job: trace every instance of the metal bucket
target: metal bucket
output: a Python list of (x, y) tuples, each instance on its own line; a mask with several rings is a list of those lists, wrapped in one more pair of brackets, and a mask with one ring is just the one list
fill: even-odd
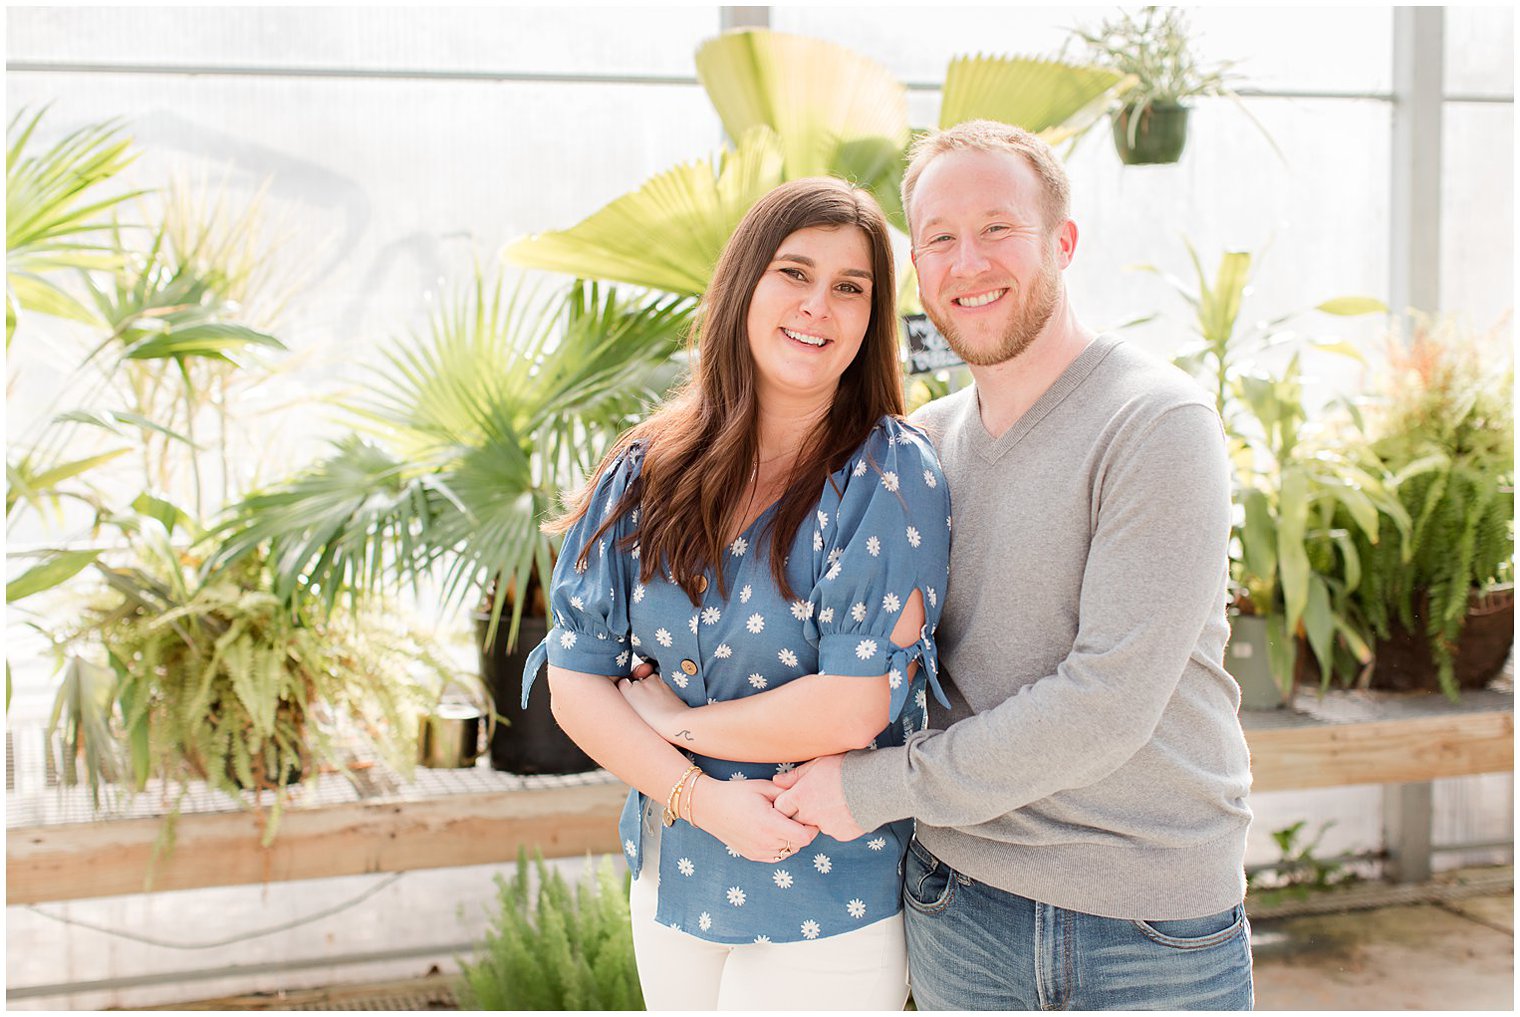
[(418, 745), (419, 763), (425, 767), (447, 769), (473, 767), (481, 752), (482, 710), (470, 704), (444, 702), (435, 707), (432, 713), (422, 717)]

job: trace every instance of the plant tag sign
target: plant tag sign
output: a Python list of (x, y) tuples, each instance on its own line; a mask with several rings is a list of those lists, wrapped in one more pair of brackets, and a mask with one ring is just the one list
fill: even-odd
[(955, 354), (939, 331), (925, 314), (910, 314), (901, 316), (907, 338), (909, 354), (908, 374), (921, 374), (964, 365), (962, 359)]

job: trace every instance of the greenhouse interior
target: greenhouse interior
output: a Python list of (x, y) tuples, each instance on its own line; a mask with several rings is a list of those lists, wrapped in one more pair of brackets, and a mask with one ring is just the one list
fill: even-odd
[[(902, 187), (915, 139), (977, 120), (1022, 128), (1048, 145), (1071, 183), (1065, 297), (1086, 328), (1175, 374), (1222, 422), (1231, 514), (1216, 671), (1233, 698), (1226, 728), (1250, 752), (1243, 882), (1258, 1009), (1513, 1009), (1514, 12), (1506, 7), (640, 7), (8, 7), (7, 12), (7, 1006), (19, 1009), (643, 1009), (630, 924), (631, 849), (617, 823), (629, 787), (560, 729), (542, 677), (530, 698), (521, 681), (531, 651), (562, 623), (559, 517), (627, 432), (689, 384), (724, 245), (764, 195), (792, 181), (833, 176), (881, 207), (896, 271), (878, 296), (894, 309), (904, 413), (990, 382), (949, 347)], [(945, 617), (1018, 617), (1053, 592), (1044, 573), (945, 590)], [(1037, 712), (1064, 689), (1059, 671), (999, 697)], [(1100, 596), (1144, 612), (1169, 586), (1157, 575)], [(914, 745), (948, 736), (933, 676)], [(1146, 461), (1188, 487), (1208, 463)], [(1039, 506), (1009, 525), (1042, 540)]]

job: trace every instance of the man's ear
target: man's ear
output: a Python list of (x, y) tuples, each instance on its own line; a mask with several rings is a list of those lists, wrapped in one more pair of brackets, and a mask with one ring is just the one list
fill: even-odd
[(1063, 270), (1070, 265), (1074, 258), (1078, 239), (1078, 230), (1074, 220), (1068, 219), (1057, 228), (1056, 235), (1057, 252), (1060, 266)]

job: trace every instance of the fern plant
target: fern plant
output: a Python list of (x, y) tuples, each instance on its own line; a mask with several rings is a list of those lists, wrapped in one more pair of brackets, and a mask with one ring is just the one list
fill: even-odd
[[(268, 565), (255, 555), (215, 572), (203, 567), (197, 555), (174, 546), (164, 521), (143, 515), (116, 521), (132, 540), (127, 564), (94, 563), (105, 585), (69, 629), (54, 634), (68, 659), (66, 677), (55, 703), (52, 726), (63, 734), (65, 775), (88, 781), (98, 807), (103, 791), (132, 793), (156, 784), (173, 803), (161, 848), (172, 846), (174, 817), (185, 794), (202, 782), (261, 810), (266, 846), (273, 840), (293, 783), (323, 770), (345, 771), (347, 753), (357, 739), (373, 747), (393, 768), (409, 773), (415, 755), (416, 717), (429, 695), (452, 677), (449, 667), (427, 647), (380, 619), (343, 612), (319, 615), (298, 604), (294, 613), (272, 593)], [(273, 807), (262, 811), (266, 791)], [(416, 677), (430, 671), (437, 682)]]
[(545, 866), (541, 855), (535, 854), (531, 880), (526, 850), (520, 848), (515, 872), (510, 879), (497, 875), (498, 909), (478, 959), (461, 961), (461, 1004), (471, 1010), (644, 1010), (633, 951), (627, 876), (619, 880), (609, 857), (587, 870), (573, 891), (561, 873)]
[(1396, 479), (1398, 497), (1412, 522), (1406, 537), (1360, 548), (1366, 569), (1356, 600), (1379, 638), (1388, 639), (1395, 625), (1426, 636), (1442, 690), (1455, 698), (1454, 652), (1465, 625), (1471, 593), (1513, 578), (1514, 463), (1513, 368), (1500, 343), (1486, 342), (1452, 322), (1418, 322), (1408, 343), (1390, 340), (1386, 372), (1366, 424), (1373, 449)]

